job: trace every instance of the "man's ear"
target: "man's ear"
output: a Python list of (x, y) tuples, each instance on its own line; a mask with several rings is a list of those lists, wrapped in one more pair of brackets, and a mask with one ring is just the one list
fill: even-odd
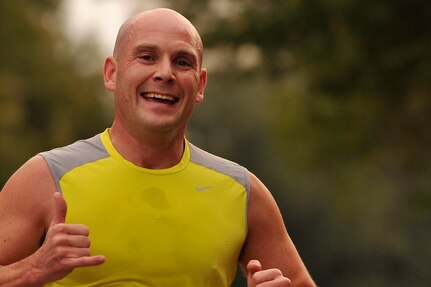
[(200, 78), (199, 86), (197, 96), (195, 100), (196, 103), (200, 103), (203, 102), (204, 98), (204, 91), (206, 86), (207, 80), (207, 70), (203, 68), (201, 71)]
[(106, 89), (112, 92), (115, 91), (116, 70), (117, 69), (115, 59), (111, 56), (106, 58), (104, 65), (104, 84)]

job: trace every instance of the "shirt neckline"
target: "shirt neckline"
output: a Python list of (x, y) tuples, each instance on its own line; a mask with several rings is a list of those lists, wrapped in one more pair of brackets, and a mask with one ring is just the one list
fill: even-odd
[(185, 145), (183, 155), (179, 163), (169, 168), (163, 169), (151, 169), (140, 167), (129, 161), (122, 156), (116, 149), (113, 145), (109, 133), (109, 127), (100, 135), (102, 143), (110, 156), (121, 163), (131, 168), (141, 172), (152, 174), (170, 174), (178, 172), (182, 170), (187, 166), (190, 161), (190, 150), (188, 142), (185, 137)]

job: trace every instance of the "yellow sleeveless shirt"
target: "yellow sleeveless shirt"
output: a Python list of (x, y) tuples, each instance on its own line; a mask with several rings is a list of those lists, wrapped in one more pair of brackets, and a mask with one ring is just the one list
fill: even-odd
[(104, 255), (107, 261), (101, 266), (78, 268), (65, 278), (47, 286), (210, 286), (216, 287), (230, 286), (235, 277), (239, 255), (246, 236), (247, 206), (249, 190), (249, 180), (247, 170), (237, 164), (210, 154), (194, 146), (186, 140), (185, 149), (181, 162), (175, 166), (164, 170), (152, 170), (138, 167), (124, 159), (116, 150), (110, 141), (108, 129), (104, 132), (90, 139), (80, 141), (68, 146), (41, 153), (47, 162), (59, 190), (63, 195), (68, 205), (66, 223), (78, 223), (87, 225), (90, 229), (91, 251), (93, 255)]

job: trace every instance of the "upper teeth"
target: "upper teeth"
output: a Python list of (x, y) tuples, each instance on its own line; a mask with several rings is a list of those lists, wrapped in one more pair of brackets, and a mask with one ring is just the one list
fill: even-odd
[(147, 93), (149, 94), (145, 94), (146, 99), (147, 98), (156, 99), (160, 99), (169, 101), (174, 102), (175, 100), (176, 99), (170, 96), (158, 94), (152, 93)]

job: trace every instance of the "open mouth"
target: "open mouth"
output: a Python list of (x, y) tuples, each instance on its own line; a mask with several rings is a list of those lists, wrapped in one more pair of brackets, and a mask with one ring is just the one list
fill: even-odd
[(177, 98), (167, 95), (160, 94), (154, 93), (141, 93), (141, 95), (144, 99), (155, 102), (166, 104), (173, 104), (177, 102), (178, 100)]

